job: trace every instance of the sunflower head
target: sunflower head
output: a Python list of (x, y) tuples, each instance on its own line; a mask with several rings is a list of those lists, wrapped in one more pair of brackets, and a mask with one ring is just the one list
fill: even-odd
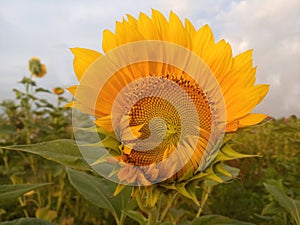
[(32, 57), (29, 61), (28, 67), (29, 65), (29, 70), (31, 73), (33, 75), (39, 78), (43, 77), (47, 72), (46, 67), (44, 64), (41, 64), (40, 59), (36, 57)]
[(89, 159), (96, 170), (102, 175), (119, 182), (135, 185), (147, 185), (167, 180), (173, 180), (188, 179), (208, 168), (214, 160), (223, 141), (224, 133), (235, 131), (240, 127), (256, 124), (263, 120), (266, 116), (262, 114), (251, 114), (252, 109), (264, 98), (268, 89), (268, 85), (255, 85), (255, 69), (252, 64), (252, 51), (247, 51), (236, 56), (232, 56), (231, 46), (223, 40), (216, 43), (208, 24), (198, 30), (186, 19), (184, 25), (172, 11), (168, 21), (159, 11), (153, 10), (151, 18), (143, 13), (136, 19), (129, 15), (127, 20), (117, 22), (115, 33), (105, 30), (103, 36), (103, 47), (104, 55), (92, 50), (77, 48), (72, 49), (74, 56), (74, 69), (80, 84), (69, 88), (70, 92), (74, 94), (76, 101), (68, 104), (74, 108), (91, 115), (95, 118), (96, 131), (101, 130), (102, 134), (98, 143), (99, 153), (94, 161)]
[(64, 93), (64, 89), (61, 87), (57, 87), (53, 88), (53, 93), (57, 95), (62, 95)]

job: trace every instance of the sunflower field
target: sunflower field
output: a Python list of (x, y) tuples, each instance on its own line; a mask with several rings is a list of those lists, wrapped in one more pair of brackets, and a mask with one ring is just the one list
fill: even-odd
[[(4, 100), (1, 104), (0, 127), (0, 142), (1, 146), (0, 175), (1, 184), (0, 191), (0, 224), (33, 224), (33, 217), (40, 224), (117, 224), (111, 215), (112, 211), (105, 203), (105, 198), (112, 198), (112, 192), (113, 184), (104, 182), (101, 178), (94, 179), (91, 175), (70, 168), (78, 168), (82, 171), (86, 170), (85, 166), (76, 147), (72, 145), (73, 135), (70, 109), (63, 107), (69, 100), (62, 96), (63, 89), (57, 88), (50, 91), (39, 86), (37, 80), (24, 77), (20, 82), (25, 88), (21, 90), (13, 89), (16, 99)], [(271, 119), (258, 125), (242, 129), (235, 133), (229, 144), (239, 152), (254, 155), (254, 157), (230, 161), (226, 164), (240, 168), (239, 175), (235, 179), (214, 187), (211, 191), (203, 210), (203, 215), (207, 215), (207, 224), (260, 224), (264, 225), (273, 224), (299, 224), (300, 174), (300, 119), (295, 116), (280, 119)], [(179, 196), (168, 210), (166, 218), (171, 217), (174, 224), (199, 224), (192, 223), (193, 211), (197, 211), (196, 205)], [(142, 218), (138, 211), (130, 210), (124, 224), (138, 224), (142, 222), (132, 218)], [(56, 102), (47, 101), (47, 95), (56, 95)], [(79, 179), (90, 179), (90, 183), (84, 186)], [(130, 201), (128, 208), (136, 209), (136, 202)], [(70, 156), (69, 160), (62, 157)], [(117, 195), (117, 201), (122, 201)]]

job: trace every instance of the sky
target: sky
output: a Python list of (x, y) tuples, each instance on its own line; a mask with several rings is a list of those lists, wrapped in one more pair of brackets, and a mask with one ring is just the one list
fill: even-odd
[(29, 76), (27, 61), (33, 56), (39, 57), (46, 66), (48, 72), (44, 78), (37, 80), (39, 85), (48, 89), (57, 86), (67, 87), (77, 83), (73, 69), (73, 56), (68, 48), (75, 47), (82, 47), (102, 51), (102, 32), (106, 29), (114, 31), (116, 21), (120, 20), (128, 14), (138, 17), (139, 12), (144, 12), (150, 16), (152, 8), (161, 11), (166, 17), (172, 9), (181, 19), (188, 18), (197, 29), (208, 23), (215, 34), (215, 40), (225, 39), (231, 44), (234, 55), (249, 49), (254, 49), (253, 57), (257, 70), (256, 82), (270, 84), (270, 90), (265, 99), (254, 111), (267, 114), (276, 118), (294, 115), (300, 116), (300, 0), (214, 0), (210, 1), (204, 0), (138, 0), (91, 0), (87, 1), (75, 0), (46, 0), (42, 1), (36, 0), (0, 0), (0, 101), (14, 98), (13, 88), (22, 88), (17, 82), (24, 76)]

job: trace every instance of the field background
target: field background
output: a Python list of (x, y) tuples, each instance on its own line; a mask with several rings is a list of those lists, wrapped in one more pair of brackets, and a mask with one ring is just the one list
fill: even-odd
[[(229, 161), (230, 165), (240, 168), (240, 173), (237, 179), (215, 187), (205, 206), (204, 214), (218, 214), (232, 218), (263, 225), (274, 224), (295, 224), (290, 213), (280, 206), (265, 188), (264, 183), (275, 185), (292, 199), (298, 201), (300, 196), (300, 121), (295, 115), (280, 119), (269, 119), (260, 124), (250, 128), (239, 130), (233, 137), (230, 144), (236, 151), (258, 156), (241, 160)], [(70, 224), (115, 224), (108, 210), (98, 208), (83, 197), (75, 190), (68, 180), (65, 167), (35, 155), (18, 151), (8, 151), (0, 148), (0, 184), (24, 184), (47, 183), (51, 184), (25, 193), (18, 199), (0, 204), (0, 222), (25, 217), (35, 217), (60, 224), (66, 225)], [(24, 90), (14, 90), (17, 98), (1, 102), (0, 127), (0, 146), (32, 144), (61, 139), (73, 139), (71, 119), (71, 111), (62, 106), (71, 100), (48, 90), (38, 87), (35, 82), (24, 78), (21, 82), (24, 86)], [(189, 207), (195, 207), (186, 202), (174, 207), (169, 210), (177, 215), (186, 213)], [(126, 224), (136, 224), (131, 219), (127, 219)], [(26, 87), (31, 87), (30, 93), (25, 91)], [(55, 99), (54, 103), (47, 100), (48, 98)]]

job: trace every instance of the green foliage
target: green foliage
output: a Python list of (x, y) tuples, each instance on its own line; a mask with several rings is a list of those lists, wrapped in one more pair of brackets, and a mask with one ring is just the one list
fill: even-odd
[(267, 218), (261, 215), (262, 209), (269, 203), (269, 199), (265, 192), (264, 182), (268, 183), (272, 180), (281, 180), (284, 185), (288, 188), (289, 192), (293, 196), (300, 196), (300, 142), (300, 120), (293, 115), (289, 118), (269, 121), (257, 126), (241, 130), (236, 134), (230, 142), (230, 144), (235, 150), (249, 154), (256, 154), (260, 157), (251, 158), (244, 160), (235, 160), (229, 163), (233, 166), (240, 168), (241, 171), (238, 180), (222, 186), (217, 186), (214, 190), (208, 203), (209, 209), (215, 213), (258, 224), (266, 224), (271, 225), (278, 224), (284, 224), (283, 222), (269, 223)]
[[(210, 167), (191, 178), (192, 173), (188, 173), (178, 182), (154, 185), (144, 188), (130, 188), (115, 184), (92, 173), (90, 167), (83, 158), (73, 138), (70, 111), (62, 106), (69, 101), (60, 95), (56, 95), (56, 102), (48, 100), (53, 97), (52, 92), (39, 86), (31, 77), (24, 77), (20, 82), (24, 89), (13, 89), (16, 96), (14, 101), (3, 101), (0, 105), (0, 147), (0, 178), (0, 221), (0, 225), (11, 224), (60, 224), (64, 225), (83, 224), (154, 224), (167, 225), (176, 224), (181, 225), (208, 224), (248, 225), (252, 224), (269, 225), (299, 225), (300, 173), (300, 123), (299, 119), (293, 116), (287, 119), (273, 120), (254, 127), (240, 130), (231, 140), (226, 142)], [(119, 141), (110, 133), (97, 129), (103, 139), (102, 145), (111, 147), (110, 151), (119, 151)], [(233, 181), (236, 176), (240, 176), (238, 180)], [(83, 139), (90, 137), (88, 133)], [(274, 185), (275, 179), (280, 181)]]
[[(37, 82), (30, 77), (24, 77), (20, 82), (24, 89), (14, 89), (16, 96), (15, 100), (6, 100), (0, 103), (0, 146), (14, 146), (15, 151), (5, 150), (0, 148), (0, 183), (6, 186), (2, 186), (1, 191), (4, 191), (4, 187), (24, 187), (25, 192), (26, 188), (38, 186), (44, 183), (52, 183), (50, 185), (30, 191), (23, 195), (22, 189), (19, 189), (20, 197), (16, 198), (17, 192), (10, 192), (8, 197), (5, 193), (1, 194), (1, 202), (6, 202), (0, 206), (0, 221), (10, 221), (3, 224), (51, 224), (50, 222), (64, 225), (81, 224), (114, 224), (109, 217), (109, 213), (105, 210), (100, 211), (82, 197), (77, 192), (68, 181), (64, 167), (50, 161), (43, 160), (39, 155), (50, 158), (57, 159), (56, 155), (53, 153), (42, 144), (44, 141), (55, 140), (63, 138), (72, 138), (71, 119), (71, 110), (62, 107), (68, 100), (62, 96), (55, 95), (50, 91), (38, 86)], [(75, 150), (76, 146), (72, 146), (73, 141), (69, 140), (62, 143), (54, 142), (52, 146), (61, 152), (59, 160), (64, 161), (64, 154), (68, 155), (68, 166), (83, 169), (88, 169), (79, 152)], [(29, 144), (31, 143), (40, 143), (39, 145), (26, 148), (24, 144)], [(28, 153), (32, 151), (40, 153), (35, 156)], [(24, 217), (35, 217), (39, 219), (26, 218), (15, 220)], [(48, 223), (42, 222), (41, 218), (49, 221)], [(15, 200), (7, 202), (7, 197)], [(23, 151), (17, 149), (22, 147)], [(64, 153), (65, 148), (67, 152)]]
[[(158, 220), (157, 223), (162, 224), (174, 224), (185, 221), (183, 224), (196, 224), (200, 223), (225, 224), (253, 224), (249, 222), (239, 222), (242, 220), (251, 221), (262, 224), (289, 224), (287, 218), (289, 218), (289, 213), (281, 206), (272, 202), (267, 204), (268, 198), (263, 191), (259, 192), (250, 191), (242, 193), (236, 190), (241, 190), (239, 185), (250, 185), (255, 181), (256, 188), (263, 188), (263, 182), (277, 176), (273, 175), (282, 171), (277, 169), (286, 168), (282, 165), (283, 160), (277, 160), (283, 152), (277, 152), (277, 158), (266, 156), (266, 160), (276, 160), (277, 164), (271, 164), (264, 167), (258, 167), (254, 162), (259, 164), (263, 158), (262, 156), (246, 160), (234, 160), (229, 166), (219, 162), (226, 160), (231, 160), (238, 156), (243, 158), (248, 156), (234, 152), (230, 146), (234, 146), (235, 149), (245, 145), (239, 143), (245, 143), (254, 142), (248, 136), (254, 135), (250, 129), (239, 133), (235, 139), (224, 146), (225, 152), (221, 151), (210, 169), (215, 170), (216, 177), (212, 177), (204, 183), (203, 189), (193, 187), (192, 183), (188, 184), (184, 184), (183, 189), (178, 186), (174, 187), (181, 195), (174, 198), (172, 203), (169, 204), (174, 193), (171, 188), (166, 194), (167, 198), (163, 197), (159, 199), (160, 210), (167, 212), (165, 217)], [(118, 209), (117, 203), (115, 206), (110, 202), (114, 199), (112, 196), (115, 189), (115, 185), (103, 179), (79, 171), (68, 169), (68, 175), (72, 185), (89, 201), (103, 210), (105, 217), (109, 215), (104, 213), (107, 209), (113, 216), (117, 224), (122, 220), (126, 224), (134, 224), (133, 219), (140, 224), (148, 223), (148, 219), (142, 211), (137, 211), (132, 204), (130, 210), (124, 206)], [(53, 141), (30, 145), (22, 145), (6, 147), (6, 149), (37, 154), (45, 158), (76, 169), (89, 171), (89, 167), (85, 162), (80, 153), (74, 141), (70, 140), (57, 140)], [(202, 199), (209, 187), (213, 187), (215, 189), (212, 194), (202, 212), (204, 215), (192, 221), (193, 217), (198, 210), (198, 205), (186, 200), (187, 198), (194, 199), (197, 204), (197, 199)], [(298, 175), (293, 168), (294, 176), (280, 176), (289, 187), (292, 193), (296, 194), (298, 189), (293, 184), (293, 178)], [(242, 169), (240, 182), (231, 182), (227, 185), (215, 186), (220, 179), (228, 182), (239, 173), (239, 170), (231, 166), (237, 166)], [(217, 197), (219, 207), (222, 207), (224, 215), (236, 218), (241, 220), (236, 220), (214, 215), (205, 215), (214, 212), (218, 212), (218, 208), (212, 204)], [(262, 179), (256, 176), (258, 169), (262, 170), (266, 179)], [(268, 153), (252, 150), (246, 153), (263, 155)], [(255, 180), (252, 179), (253, 174), (246, 174), (250, 171), (255, 168), (256, 172), (254, 175)], [(260, 132), (260, 129), (266, 129), (264, 126), (256, 128), (255, 135)], [(270, 173), (270, 165), (279, 166)], [(249, 210), (249, 203), (250, 201), (256, 211)], [(117, 197), (123, 197), (123, 190)], [(268, 127), (272, 123), (277, 123), (277, 121), (267, 123)], [(241, 204), (236, 202), (240, 202), (245, 198), (245, 202)], [(234, 209), (238, 211), (239, 215), (235, 214)], [(244, 214), (243, 206), (248, 214)], [(188, 196), (192, 193), (196, 193), (196, 195)], [(288, 129), (289, 132), (295, 132), (291, 129)], [(127, 192), (127, 199), (129, 195), (131, 192)], [(286, 216), (280, 216), (285, 212)], [(248, 142), (244, 139), (246, 135)], [(295, 166), (297, 166), (297, 162), (295, 159)], [(297, 140), (297, 137), (291, 140)], [(293, 155), (297, 157), (297, 153)]]
[(47, 221), (35, 218), (21, 218), (16, 220), (4, 222), (0, 223), (0, 225), (57, 225), (57, 224), (49, 222), (50, 221)]
[(205, 216), (202, 217), (198, 218), (197, 218), (190, 223), (190, 225), (197, 225), (201, 224), (210, 225), (255, 225), (252, 223), (245, 222), (237, 220), (236, 220), (222, 216), (218, 215), (209, 215)]
[(267, 184), (263, 184), (267, 190), (271, 195), (274, 199), (274, 200), (263, 209), (262, 214), (264, 216), (268, 215), (271, 217), (265, 217), (268, 219), (274, 222), (279, 222), (283, 225), (288, 224), (300, 225), (300, 201), (295, 199), (290, 198), (284, 191), (282, 186), (280, 183), (276, 185)]
[(57, 140), (35, 144), (29, 145), (18, 145), (3, 147), (3, 149), (20, 151), (25, 152), (32, 153), (41, 156), (46, 159), (54, 161), (68, 167), (75, 168), (81, 170), (90, 170), (90, 168), (81, 154), (79, 150), (75, 141), (71, 140), (61, 139), (63, 140)]
[(131, 189), (130, 187), (123, 189), (121, 193), (117, 196), (113, 196), (114, 191), (117, 185), (114, 183), (104, 178), (99, 178), (85, 173), (70, 169), (67, 169), (68, 176), (71, 183), (86, 199), (95, 205), (100, 208), (108, 209), (114, 218), (117, 224), (123, 224), (126, 217), (124, 212), (129, 209), (134, 205), (128, 203), (130, 199), (131, 193)]
[(15, 200), (22, 195), (30, 191), (42, 186), (49, 185), (47, 184), (32, 184), (34, 185), (26, 184), (19, 184), (17, 185), (0, 185), (0, 207), (6, 205), (10, 204), (11, 202)]
[(72, 138), (71, 128), (71, 111), (62, 107), (68, 100), (61, 96), (57, 96), (56, 105), (48, 100), (50, 98), (54, 99), (54, 94), (50, 91), (41, 87), (38, 87), (37, 83), (30, 77), (25, 77), (19, 82), (24, 86), (23, 90), (13, 89), (16, 95), (16, 102), (9, 100), (3, 101), (0, 105), (4, 114), (2, 120), (0, 120), (0, 128), (6, 133), (11, 135), (9, 136), (0, 134), (0, 138), (11, 141), (5, 144), (25, 144), (36, 143), (47, 140), (51, 140), (59, 138)]

